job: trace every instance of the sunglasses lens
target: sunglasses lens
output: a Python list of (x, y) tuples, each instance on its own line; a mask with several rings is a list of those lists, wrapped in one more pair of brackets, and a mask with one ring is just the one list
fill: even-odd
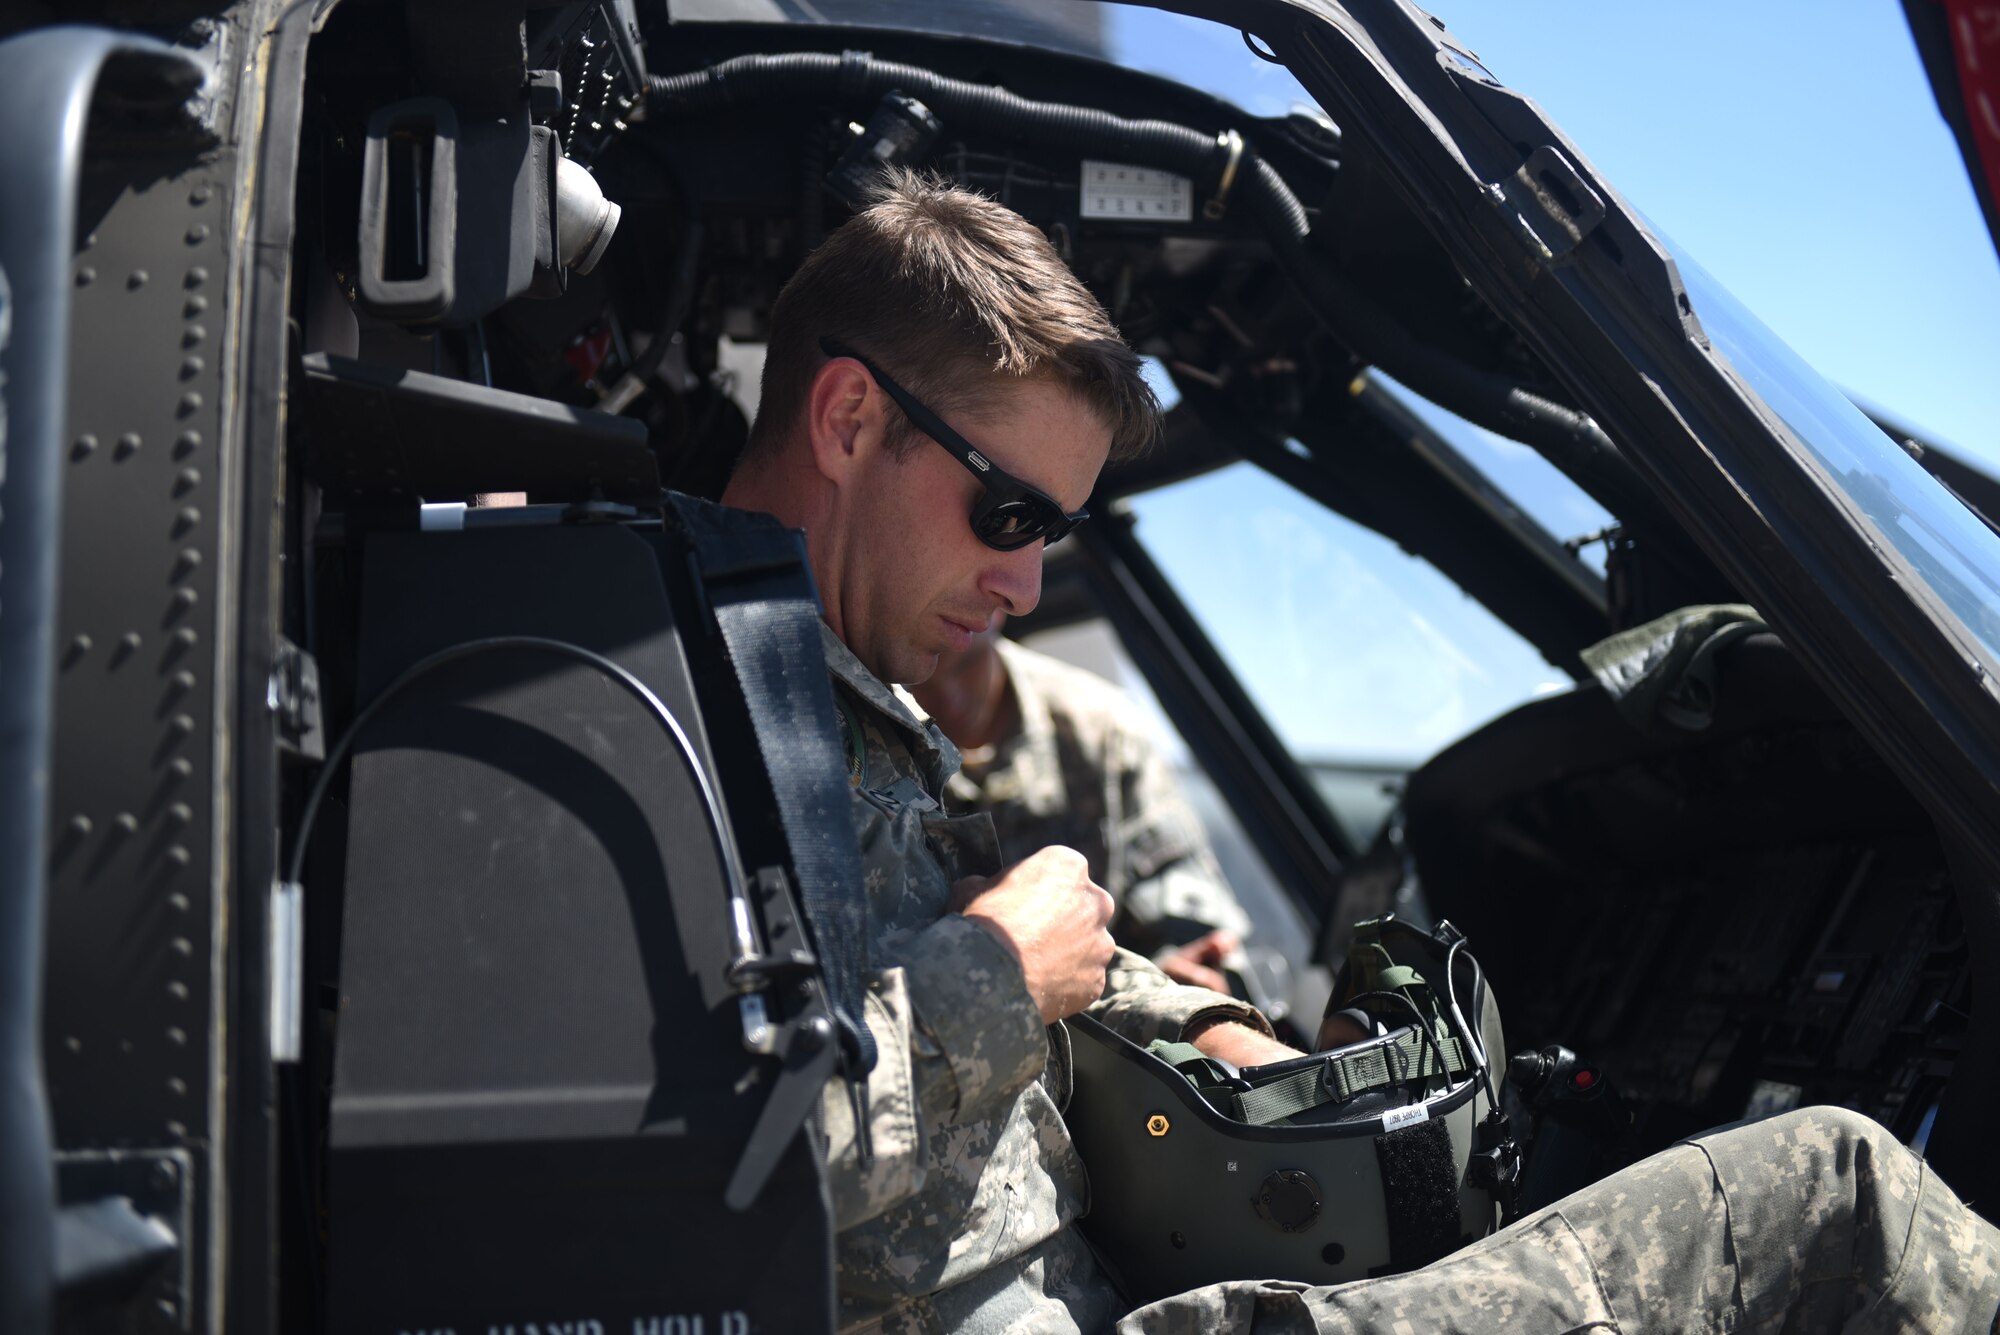
[(1032, 543), (1062, 525), (1063, 517), (1059, 511), (1032, 497), (1019, 497), (983, 505), (975, 512), (972, 523), (976, 534), (985, 544), (1000, 550), (1014, 550)]

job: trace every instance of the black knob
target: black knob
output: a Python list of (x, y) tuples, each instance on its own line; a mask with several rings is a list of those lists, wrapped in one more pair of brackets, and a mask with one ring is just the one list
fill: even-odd
[(1322, 1209), (1323, 1193), (1318, 1183), (1306, 1172), (1299, 1170), (1277, 1170), (1263, 1180), (1253, 1202), (1258, 1215), (1268, 1223), (1288, 1233), (1304, 1231), (1315, 1222)]

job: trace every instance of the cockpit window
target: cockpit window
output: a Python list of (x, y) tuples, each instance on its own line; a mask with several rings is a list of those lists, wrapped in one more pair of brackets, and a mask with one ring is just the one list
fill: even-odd
[(675, 22), (762, 22), (882, 28), (1002, 41), (1109, 59), (1106, 30), (1112, 5), (1077, 4), (1074, 0), (928, 0), (914, 4), (904, 0), (674, 0), (671, 9)]
[(1934, 596), (1980, 645), (1991, 663), (2000, 663), (2000, 539), (1907, 453), (1779, 339), (1697, 263), (1655, 228), (1654, 233), (1673, 253), (1695, 311), (1716, 350), (1798, 438), (1816, 461), (1832, 473), (1857, 509), (1899, 556), (1910, 564)]
[(1577, 553), (1580, 559), (1600, 574), (1606, 573), (1606, 533), (1616, 522), (1612, 514), (1532, 447), (1500, 436), (1414, 394), (1378, 370), (1370, 370), (1368, 377), (1382, 386), (1447, 441), (1526, 514)]
[(1569, 680), (1527, 643), (1428, 563), (1402, 552), (1394, 543), (1327, 510), (1251, 464), (1238, 464), (1131, 499), (1139, 537), (1295, 757), (1306, 767), (1351, 835), (1365, 845), (1387, 813), (1382, 786), (1484, 721), (1537, 695), (1564, 688)]

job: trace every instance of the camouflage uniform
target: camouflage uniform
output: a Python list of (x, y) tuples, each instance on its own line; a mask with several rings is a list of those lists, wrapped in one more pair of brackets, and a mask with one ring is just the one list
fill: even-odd
[(1120, 944), (1148, 955), (1183, 945), (1218, 927), (1245, 937), (1250, 923), (1221, 873), (1198, 818), (1183, 796), (1151, 735), (1147, 721), (1128, 695), (1096, 675), (1003, 639), (997, 644), (1021, 715), (1018, 730), (995, 746), (991, 760), (970, 759), (945, 792), (952, 809), (990, 812), (1004, 860), (1012, 862), (1053, 844), (1073, 848), (1086, 855), (1093, 879), (1111, 893), (1121, 910), (1112, 930)]
[(1119, 1335), (1417, 1335), (1599, 1331), (1832, 1332), (1960, 1332), (1983, 1335), (2000, 1327), (2000, 1232), (1967, 1209), (1920, 1161), (1869, 1118), (1842, 1109), (1811, 1108), (1688, 1141), (1586, 1189), (1416, 1273), (1329, 1287), (1253, 1281), (1215, 1285), (1151, 1304), (1118, 1324)]
[[(1327, 1288), (1279, 1281), (1237, 1281), (1180, 1294), (1130, 1314), (1071, 1224), (1088, 1206), (1088, 1180), (1058, 1112), (1070, 1089), (1069, 1041), (1062, 1025), (1043, 1028), (1013, 956), (980, 926), (945, 910), (952, 881), (999, 867), (992, 823), (986, 816), (947, 817), (934, 798), (957, 759), (950, 744), (828, 634), (825, 647), (847, 719), (858, 725), (853, 772), (876, 969), (866, 1007), (882, 1056), (868, 1083), (872, 1162), (861, 1166), (849, 1101), (837, 1085), (824, 1098), (843, 1330), (887, 1335), (1110, 1331), (1125, 1335), (1364, 1335), (1647, 1330), (1992, 1332), (2000, 1302), (2000, 1232), (1977, 1217), (1879, 1126), (1856, 1114), (1818, 1107), (1704, 1137), (1650, 1158), (1419, 1272)], [(1143, 959), (1121, 951), (1095, 1015), (1137, 1043), (1176, 1035), (1189, 1020), (1219, 1011), (1263, 1028), (1254, 1010), (1213, 993), (1174, 985)]]
[[(1014, 956), (984, 928), (946, 909), (952, 883), (966, 875), (997, 873), (1001, 865), (992, 819), (984, 814), (949, 817), (935, 798), (958, 761), (951, 744), (916, 713), (906, 695), (883, 685), (829, 632), (824, 643), (853, 749), (851, 773), (873, 940), (868, 1021), (882, 1055), (869, 1082), (870, 1165), (861, 1167), (845, 1091), (831, 1087), (822, 1104), (834, 1203), (843, 1329), (890, 1332), (1104, 1331), (1125, 1308), (1071, 1223), (1088, 1205), (1088, 1182), (1059, 1112), (1070, 1088), (1069, 1038), (1062, 1025), (1044, 1028)], [(1140, 956), (1120, 951), (1094, 1015), (1137, 1043), (1176, 1036), (1194, 1018), (1224, 1013), (1269, 1033), (1255, 1009), (1210, 991), (1176, 985)]]

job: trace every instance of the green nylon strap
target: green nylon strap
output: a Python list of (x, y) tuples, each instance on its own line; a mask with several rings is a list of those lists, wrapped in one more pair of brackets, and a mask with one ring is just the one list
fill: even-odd
[[(1191, 1044), (1154, 1041), (1147, 1050), (1179, 1071), (1217, 1109), (1245, 1124), (1271, 1125), (1328, 1102), (1343, 1101), (1359, 1093), (1412, 1080), (1465, 1072), (1471, 1068), (1457, 1038), (1439, 1038), (1436, 1051), (1415, 1029), (1400, 1035), (1393, 1043), (1311, 1066), (1243, 1092), (1225, 1088), (1223, 1071)], [(1439, 1068), (1439, 1049), (1446, 1065)]]
[(1381, 990), (1395, 991), (1424, 984), (1424, 979), (1418, 971), (1408, 966), (1396, 965), (1382, 970), (1378, 976), (1377, 987)]
[(1281, 1079), (1234, 1096), (1230, 1112), (1239, 1121), (1255, 1125), (1267, 1125), (1275, 1123), (1328, 1101), (1321, 1082), (1321, 1068), (1313, 1067), (1293, 1073)]
[(1439, 1044), (1448, 1067), (1441, 1071), (1437, 1054), (1421, 1035), (1411, 1030), (1394, 1043), (1300, 1071), (1232, 1097), (1227, 1111), (1242, 1123), (1268, 1126), (1328, 1102), (1344, 1101), (1358, 1093), (1411, 1080), (1461, 1072), (1469, 1068), (1457, 1040), (1446, 1038)]

